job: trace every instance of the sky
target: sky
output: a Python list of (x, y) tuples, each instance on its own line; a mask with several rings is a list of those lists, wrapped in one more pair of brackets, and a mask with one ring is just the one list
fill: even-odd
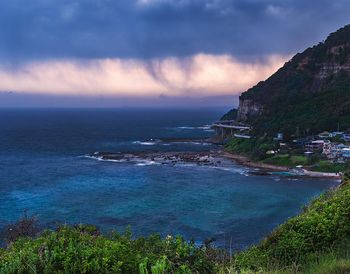
[(349, 23), (350, 0), (136, 0), (1, 0), (0, 7), (0, 107), (53, 106), (92, 106), (104, 107), (122, 106), (220, 105), (236, 105), (239, 94), (258, 82), (267, 78), (296, 53), (325, 39), (328, 34)]

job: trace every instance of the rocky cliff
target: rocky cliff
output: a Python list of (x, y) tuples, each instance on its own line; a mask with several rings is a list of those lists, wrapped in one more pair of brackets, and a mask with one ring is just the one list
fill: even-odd
[(269, 133), (280, 131), (290, 135), (297, 130), (304, 132), (336, 129), (338, 122), (343, 129), (350, 127), (350, 24), (329, 35), (325, 41), (296, 55), (272, 76), (265, 81), (259, 83), (245, 92), (241, 95), (237, 118), (239, 122), (251, 123), (257, 131)]
[(258, 102), (253, 101), (255, 100), (249, 99), (240, 99), (239, 104), (239, 106), (237, 116), (237, 121), (244, 122), (248, 121), (250, 117), (258, 116), (262, 114), (263, 112), (263, 105)]

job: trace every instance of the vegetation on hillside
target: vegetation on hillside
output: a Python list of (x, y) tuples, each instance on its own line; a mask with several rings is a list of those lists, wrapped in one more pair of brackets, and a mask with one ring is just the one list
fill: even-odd
[(272, 135), (276, 132), (283, 132), (287, 138), (292, 135), (297, 136), (304, 136), (326, 130), (337, 130), (338, 124), (342, 130), (350, 129), (350, 76), (344, 73), (333, 77), (333, 81), (321, 92), (317, 93), (301, 93), (293, 95), (289, 95), (290, 99), (286, 99), (285, 93), (275, 97), (271, 97), (271, 101), (268, 107), (270, 110), (259, 117), (253, 122), (256, 126), (257, 132), (265, 132)]
[(234, 138), (229, 141), (225, 146), (226, 151), (242, 154), (250, 157), (254, 160), (262, 160), (268, 157), (266, 153), (267, 151), (277, 149), (277, 144), (273, 142), (274, 141), (270, 138), (265, 138), (261, 137), (263, 138), (253, 138), (249, 139), (239, 138)]
[(230, 111), (223, 115), (220, 119), (221, 120), (235, 120), (237, 117), (238, 110), (236, 109), (231, 109)]
[(268, 79), (259, 83), (245, 92), (240, 97), (240, 101), (250, 100), (262, 106), (262, 112), (258, 115), (250, 115), (247, 122), (253, 125), (258, 136), (266, 133), (273, 136), (276, 132), (283, 132), (287, 138), (292, 135), (301, 136), (328, 130), (336, 130), (339, 122), (340, 129), (345, 130), (350, 129), (350, 24), (329, 35), (326, 41), (304, 51), (296, 55), (280, 69)]

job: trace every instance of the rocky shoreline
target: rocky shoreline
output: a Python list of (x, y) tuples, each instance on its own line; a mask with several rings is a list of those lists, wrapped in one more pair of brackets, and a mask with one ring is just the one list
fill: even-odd
[(193, 164), (211, 166), (215, 166), (220, 165), (222, 161), (220, 155), (217, 151), (207, 151), (203, 152), (145, 152), (123, 153), (100, 152), (96, 152), (86, 156), (88, 157), (95, 158), (99, 160), (121, 162), (133, 162), (141, 164), (143, 163), (167, 165), (186, 164)]
[(171, 165), (171, 166), (191, 164), (191, 165), (216, 167), (223, 166), (224, 162), (229, 165), (233, 162), (243, 166), (253, 168), (253, 169), (247, 173), (258, 175), (269, 175), (275, 172), (284, 172), (284, 175), (291, 176), (304, 176), (318, 178), (340, 179), (341, 178), (340, 174), (315, 172), (302, 169), (303, 170), (297, 170), (282, 166), (277, 166), (251, 161), (248, 157), (241, 155), (230, 153), (219, 149), (215, 150), (196, 152), (192, 151), (180, 152), (137, 152), (129, 153), (97, 152), (85, 156), (99, 160), (115, 162), (127, 162), (134, 163), (141, 166), (148, 165)]

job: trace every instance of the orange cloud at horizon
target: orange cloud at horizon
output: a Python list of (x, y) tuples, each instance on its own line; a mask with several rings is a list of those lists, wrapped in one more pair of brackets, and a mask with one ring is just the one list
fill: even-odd
[(116, 59), (76, 60), (50, 60), (27, 63), (14, 70), (8, 69), (4, 66), (0, 67), (0, 90), (54, 95), (94, 96), (98, 95), (115, 96), (157, 96), (161, 94), (172, 96), (201, 96), (229, 94), (238, 94), (260, 81), (265, 79), (278, 69), (290, 57), (275, 55), (267, 57), (264, 62), (253, 62), (247, 63), (239, 61), (229, 55), (218, 55), (198, 54), (191, 57), (183, 58), (172, 57), (147, 61), (134, 59)]

